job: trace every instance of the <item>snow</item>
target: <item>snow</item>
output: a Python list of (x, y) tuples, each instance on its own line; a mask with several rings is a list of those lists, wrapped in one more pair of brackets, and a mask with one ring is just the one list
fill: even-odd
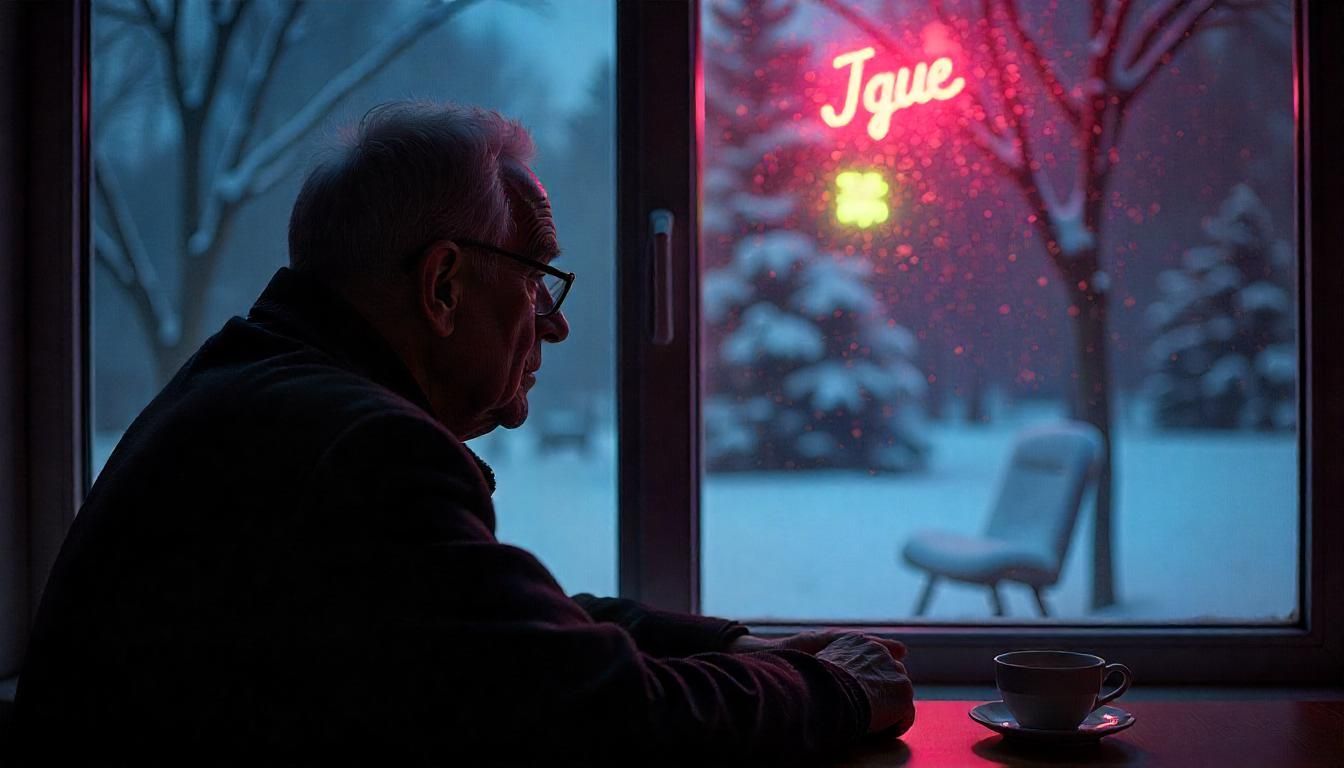
[(801, 454), (809, 459), (816, 459), (831, 456), (839, 451), (834, 437), (824, 432), (804, 432), (796, 438), (795, 444)]
[(1159, 336), (1152, 342), (1149, 352), (1150, 361), (1156, 366), (1166, 360), (1173, 355), (1181, 356), (1204, 345), (1207, 339), (1201, 327), (1194, 325), (1184, 325), (1175, 327)]
[(1059, 246), (1066, 256), (1072, 257), (1090, 250), (1095, 246), (1095, 236), (1087, 227), (1081, 215), (1077, 216), (1055, 218), (1054, 224)]
[(1112, 281), (1109, 272), (1100, 270), (1093, 273), (1090, 283), (1093, 290), (1098, 293), (1108, 293), (1112, 285)]
[(720, 146), (716, 151), (723, 153), (729, 166), (740, 169), (752, 169), (764, 155), (794, 148), (813, 146), (828, 136), (816, 121), (795, 122), (783, 115), (766, 115), (778, 121), (768, 129), (740, 138), (732, 146)]
[[(985, 428), (941, 427), (927, 434), (934, 447), (928, 473), (871, 477), (861, 472), (713, 476), (706, 478), (702, 514), (703, 606), (709, 614), (748, 618), (885, 621), (909, 618), (924, 576), (898, 559), (899, 548), (917, 530), (931, 528), (973, 533), (982, 530), (1015, 429), (1007, 424)], [(1290, 617), (1296, 606), (1297, 529), (1295, 443), (1293, 436), (1191, 433), (1124, 434), (1118, 443), (1116, 534), (1120, 604), (1098, 615), (1088, 612), (1091, 521), (1086, 511), (1073, 538), (1061, 582), (1045, 594), (1057, 617), (1078, 621), (1282, 620)], [(952, 584), (938, 587), (930, 615), (936, 620), (992, 621), (985, 589)], [(1036, 616), (1029, 590), (1019, 586), (1004, 587), (1008, 613), (1015, 621)], [(1254, 576), (1229, 581), (1231, 573)]]
[(1234, 291), (1243, 284), (1244, 279), (1240, 269), (1230, 264), (1222, 264), (1210, 270), (1203, 275), (1200, 289), (1205, 296), (1215, 296), (1227, 292)]
[(783, 273), (792, 268), (794, 264), (811, 260), (815, 253), (816, 245), (812, 239), (796, 231), (784, 230), (774, 230), (766, 233), (743, 238), (735, 244), (734, 262), (744, 277), (753, 278), (763, 271), (772, 271)]
[(799, 288), (792, 297), (791, 302), (800, 312), (813, 317), (829, 315), (836, 310), (849, 312), (866, 313), (874, 308), (876, 301), (869, 286), (864, 280), (871, 268), (866, 261), (838, 261), (828, 257), (823, 257), (810, 263), (807, 267)]
[(793, 195), (779, 195), (771, 196), (746, 193), (738, 193), (729, 199), (734, 212), (753, 224), (779, 225), (783, 223), (794, 210), (797, 201)]
[[(1212, 245), (1201, 245), (1189, 249), (1182, 255), (1182, 265), (1191, 271), (1200, 272), (1206, 271), (1222, 263), (1226, 257), (1223, 247)], [(1187, 282), (1168, 286), (1159, 282), (1164, 292), (1180, 293), (1193, 289), (1193, 282)], [(1170, 275), (1188, 280), (1182, 272), (1165, 272), (1162, 279), (1169, 279), (1165, 275)]]
[(700, 222), (703, 233), (708, 234), (730, 234), (734, 228), (732, 212), (722, 207), (706, 204), (700, 212)]
[[(898, 559), (899, 548), (915, 531), (928, 528), (975, 533), (983, 528), (1012, 439), (1019, 429), (1056, 417), (1055, 411), (1019, 408), (989, 426), (926, 424), (917, 433), (933, 445), (927, 472), (871, 476), (862, 472), (732, 473), (705, 477), (701, 521), (704, 612), (738, 618), (884, 621), (909, 619), (924, 576)], [(1086, 508), (1075, 532), (1060, 583), (1045, 593), (1056, 617), (1073, 622), (1272, 621), (1291, 619), (1297, 604), (1298, 513), (1296, 436), (1292, 433), (1148, 431), (1127, 417), (1117, 429), (1115, 534), (1119, 604), (1100, 613), (1089, 613), (1091, 514)], [(495, 468), (500, 486), (494, 497), (500, 539), (535, 552), (568, 592), (616, 593), (617, 585), (615, 433), (609, 421), (597, 431), (596, 447), (585, 453), (570, 449), (539, 453), (533, 423), (513, 431), (499, 430), (471, 443)], [(948, 584), (936, 590), (929, 618), (942, 621), (993, 622), (984, 589)], [(1030, 591), (1011, 584), (1003, 589), (1010, 621), (1035, 618)], [(94, 443), (95, 467), (103, 465), (118, 435), (104, 433)]]
[(783, 312), (768, 302), (760, 302), (751, 306), (743, 313), (741, 325), (723, 343), (723, 356), (725, 361), (740, 365), (755, 365), (765, 358), (811, 362), (822, 357), (825, 352), (825, 345), (820, 331), (808, 320)]
[(702, 308), (707, 322), (716, 323), (722, 321), (733, 307), (746, 302), (752, 295), (752, 288), (734, 272), (728, 269), (717, 269), (707, 273), (702, 282)]
[(1220, 208), (1218, 216), (1212, 218), (1205, 227), (1207, 235), (1214, 240), (1244, 246), (1252, 246), (1270, 237), (1272, 230), (1272, 217), (1266, 206), (1248, 185), (1242, 183), (1234, 186)]
[[(1198, 296), (1200, 292), (1197, 282), (1186, 272), (1175, 270), (1167, 270), (1160, 273), (1157, 280), (1157, 284), (1160, 291), (1165, 297), (1179, 297)], [(1193, 249), (1188, 253), (1194, 253)]]
[(1266, 281), (1258, 281), (1243, 288), (1239, 295), (1240, 306), (1243, 311), (1252, 313), (1259, 312), (1278, 314), (1289, 314), (1292, 310), (1292, 303), (1286, 292), (1278, 286)]
[(860, 375), (856, 367), (833, 361), (828, 361), (799, 370), (789, 375), (784, 382), (785, 393), (794, 400), (807, 398), (810, 406), (815, 410), (828, 411), (842, 407), (854, 414), (863, 411), (865, 398)]
[(905, 327), (897, 325), (873, 325), (865, 330), (865, 342), (869, 344), (875, 352), (881, 355), (908, 358), (914, 357), (917, 351), (917, 341), (915, 335)]
[(752, 452), (757, 446), (757, 439), (755, 431), (741, 421), (742, 411), (726, 398), (720, 397), (712, 397), (707, 399), (703, 406), (704, 438), (709, 454), (720, 455)]
[(707, 199), (721, 199), (738, 188), (739, 182), (734, 172), (726, 167), (714, 165), (708, 168), (702, 173), (702, 192)]
[(1208, 398), (1214, 398), (1249, 383), (1251, 371), (1251, 366), (1243, 356), (1238, 354), (1228, 354), (1218, 359), (1200, 379), (1200, 384), (1203, 395)]
[(1297, 378), (1297, 350), (1293, 344), (1274, 344), (1261, 351), (1256, 357), (1255, 365), (1258, 373), (1267, 380), (1278, 384), (1289, 385), (1293, 384)]

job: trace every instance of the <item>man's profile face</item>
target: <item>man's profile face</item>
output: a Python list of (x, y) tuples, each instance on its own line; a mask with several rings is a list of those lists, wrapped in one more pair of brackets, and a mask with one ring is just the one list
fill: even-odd
[[(458, 364), (472, 367), (470, 371), (458, 371), (455, 375), (472, 377), (472, 399), (484, 416), (476, 434), (459, 436), (466, 440), (500, 426), (512, 429), (522, 424), (528, 416), (528, 392), (536, 382), (536, 373), (542, 363), (541, 342), (557, 343), (567, 338), (569, 327), (561, 312), (544, 318), (536, 316), (537, 291), (544, 290), (532, 269), (508, 259), (480, 253), (483, 258), (495, 260), (496, 274), (493, 280), (481, 279), (481, 275), (470, 275), (456, 334), (468, 343), (469, 356)], [(539, 184), (510, 197), (514, 212), (512, 233), (499, 247), (547, 263), (559, 252), (549, 202)]]

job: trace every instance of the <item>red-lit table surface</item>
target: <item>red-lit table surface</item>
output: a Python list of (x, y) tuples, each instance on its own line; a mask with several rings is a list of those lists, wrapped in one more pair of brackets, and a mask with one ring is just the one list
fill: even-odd
[(937, 766), (1172, 766), (1182, 768), (1204, 766), (1283, 768), (1302, 766), (1344, 768), (1344, 701), (1314, 702), (1266, 700), (1246, 701), (1126, 701), (1114, 702), (1136, 715), (1133, 727), (1093, 744), (1059, 748), (1021, 747), (971, 720), (967, 713), (978, 701), (917, 701), (917, 724), (900, 740), (863, 746), (837, 764), (845, 766), (908, 766), (918, 768)]

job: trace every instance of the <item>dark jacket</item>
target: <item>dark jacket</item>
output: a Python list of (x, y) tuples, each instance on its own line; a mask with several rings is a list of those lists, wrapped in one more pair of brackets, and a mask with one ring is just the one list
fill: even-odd
[(799, 757), (851, 743), (866, 729), (869, 705), (852, 675), (800, 652), (717, 653), (746, 629), (731, 622), (651, 611), (627, 600), (570, 599), (532, 554), (496, 541), (489, 469), (429, 415), (426, 399), (394, 353), (353, 309), (300, 274), (281, 269), (246, 318), (234, 318), (206, 343), (132, 425), (112, 455), (71, 528), (45, 590), (17, 691), (16, 731), (46, 762), (79, 756), (252, 762), (362, 759), (375, 753), (390, 764), (460, 763), (494, 758), (639, 762), (653, 758)]

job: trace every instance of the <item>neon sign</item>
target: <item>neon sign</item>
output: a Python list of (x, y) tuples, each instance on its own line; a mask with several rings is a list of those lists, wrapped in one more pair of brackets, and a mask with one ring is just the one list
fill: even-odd
[(949, 82), (954, 64), (949, 57), (941, 57), (930, 63), (920, 61), (913, 68), (901, 67), (895, 72), (875, 72), (863, 86), (864, 62), (876, 55), (872, 46), (838, 55), (832, 62), (836, 69), (850, 68), (848, 83), (843, 107), (839, 112), (830, 103), (822, 106), (821, 117), (828, 126), (838, 128), (849, 124), (856, 115), (862, 90), (862, 105), (871, 115), (867, 129), (871, 139), (881, 140), (889, 133), (892, 113), (918, 104), (925, 104), (933, 100), (946, 101), (961, 93), (965, 86), (965, 79), (959, 76)]
[(876, 223), (885, 222), (889, 216), (889, 208), (885, 198), (889, 190), (889, 186), (879, 173), (847, 171), (836, 175), (837, 198), (836, 218), (840, 223), (853, 224), (861, 228), (867, 228)]

